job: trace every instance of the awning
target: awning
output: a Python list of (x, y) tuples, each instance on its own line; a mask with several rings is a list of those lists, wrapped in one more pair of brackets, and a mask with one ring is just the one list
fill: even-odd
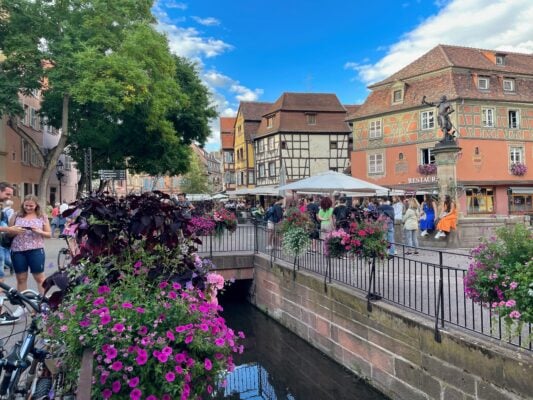
[(512, 194), (533, 194), (533, 187), (510, 187)]

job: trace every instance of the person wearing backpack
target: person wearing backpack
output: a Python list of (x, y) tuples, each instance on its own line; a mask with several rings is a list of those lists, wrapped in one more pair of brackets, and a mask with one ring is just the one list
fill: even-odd
[(266, 248), (268, 250), (272, 249), (275, 245), (276, 227), (281, 221), (283, 217), (283, 210), (281, 206), (283, 199), (282, 197), (278, 197), (275, 203), (272, 204), (267, 211), (265, 218), (267, 222), (267, 229), (269, 233), (268, 244)]

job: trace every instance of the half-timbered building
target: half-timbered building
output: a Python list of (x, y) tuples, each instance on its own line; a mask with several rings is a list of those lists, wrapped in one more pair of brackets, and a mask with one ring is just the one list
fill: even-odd
[(246, 102), (244, 101), (240, 103), (235, 122), (235, 126), (234, 130), (235, 134), (234, 143), (236, 185), (237, 189), (249, 188), (253, 188), (255, 184), (253, 139), (256, 134), (260, 124), (262, 116), (270, 109), (273, 103), (255, 102)]
[[(533, 55), (444, 45), (439, 45), (392, 76), (370, 86), (371, 92), (365, 102), (346, 119), (353, 127), (352, 175), (388, 187), (402, 189), (429, 189), (438, 187), (434, 168), (419, 168), (427, 164), (435, 164), (432, 148), (443, 137), (438, 125), (436, 108), (427, 103), (437, 103), (445, 95), (455, 111), (449, 116), (458, 136), (457, 143), (462, 149), (457, 158), (457, 191), (460, 208), (464, 214), (500, 214), (533, 212)], [(519, 163), (527, 169), (513, 167)]]
[(345, 120), (347, 113), (346, 109), (334, 94), (304, 93), (284, 93), (269, 109), (263, 116), (256, 136), (254, 141), (256, 182), (258, 186), (279, 184), (283, 174), (287, 182), (309, 177), (318, 173), (330, 170), (343, 172), (348, 165), (350, 129)]

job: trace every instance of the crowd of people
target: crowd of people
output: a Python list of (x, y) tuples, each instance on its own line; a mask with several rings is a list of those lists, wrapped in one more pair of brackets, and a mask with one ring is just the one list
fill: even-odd
[[(440, 207), (436, 198), (430, 195), (426, 195), (421, 203), (414, 197), (405, 197), (395, 196), (391, 199), (387, 197), (379, 198), (351, 198), (341, 195), (334, 202), (329, 196), (316, 196), (302, 197), (296, 203), (291, 201), (285, 206), (290, 207), (296, 207), (302, 212), (307, 213), (315, 228), (310, 234), (312, 239), (324, 239), (327, 234), (335, 229), (349, 230), (349, 224), (364, 212), (382, 215), (387, 224), (387, 240), (390, 244), (389, 249), (389, 257), (396, 255), (395, 242), (395, 230), (397, 226), (401, 227), (403, 241), (408, 248), (406, 254), (418, 255), (418, 236), (424, 237), (431, 234), (437, 239), (445, 237), (457, 226), (457, 211), (455, 203), (448, 194), (443, 198)], [(264, 215), (269, 233), (267, 249), (277, 246), (275, 239), (276, 226), (283, 220), (284, 213), (283, 209), (284, 201), (283, 197), (278, 197), (268, 208)], [(311, 251), (317, 250), (314, 242)]]

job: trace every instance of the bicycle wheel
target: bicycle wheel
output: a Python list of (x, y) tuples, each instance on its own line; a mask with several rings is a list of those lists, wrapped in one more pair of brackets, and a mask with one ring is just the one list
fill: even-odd
[(60, 271), (65, 271), (68, 266), (70, 265), (71, 261), (71, 255), (69, 249), (65, 248), (61, 248), (58, 253), (57, 263), (59, 272)]

